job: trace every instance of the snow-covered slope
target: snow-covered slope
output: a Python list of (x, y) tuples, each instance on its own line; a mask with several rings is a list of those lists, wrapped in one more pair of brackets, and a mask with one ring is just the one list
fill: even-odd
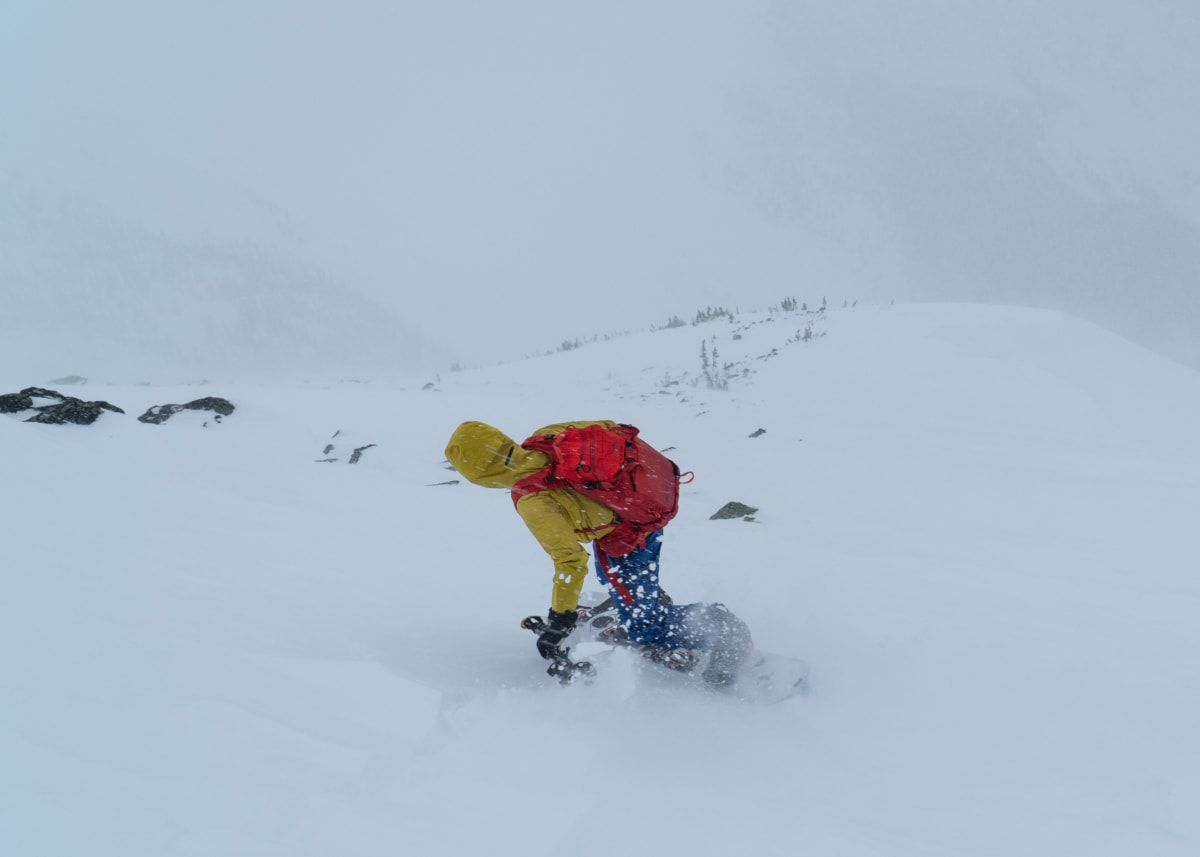
[[(6, 532), (0, 623), (0, 850), (11, 855), (183, 855), (608, 854), (1194, 854), (1200, 845), (1200, 691), (1194, 679), (1200, 587), (1195, 576), (1194, 524), (1200, 504), (1200, 376), (1070, 317), (1038, 311), (941, 305), (776, 313), (624, 337), (515, 364), (390, 384), (209, 387), (82, 387), (66, 391), (125, 407), (88, 428), (33, 425), (0, 416)], [(620, 655), (600, 659), (597, 683), (563, 689), (548, 679), (518, 618), (547, 607), (551, 566), (501, 493), (449, 482), (441, 448), (460, 419), (485, 419), (516, 435), (554, 420), (604, 417), (633, 422), (696, 476), (664, 541), (664, 583), (677, 600), (722, 600), (750, 622), (760, 647), (804, 656), (813, 666), (807, 694), (767, 709), (661, 684)], [(135, 421), (148, 406), (223, 394), (238, 407), (221, 425), (187, 412), (158, 427)], [(760, 507), (754, 522), (708, 520), (728, 499)], [(725, 391), (703, 383), (702, 347), (711, 372), (714, 345)], [(350, 449), (373, 443), (355, 466), (345, 463)]]

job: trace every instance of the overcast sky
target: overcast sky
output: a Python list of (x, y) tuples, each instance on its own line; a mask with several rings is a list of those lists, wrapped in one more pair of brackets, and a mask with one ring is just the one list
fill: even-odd
[[(229, 253), (249, 253), (308, 278), (307, 294), (392, 314), (397, 335), (432, 342), (442, 358), (470, 361), (518, 357), (571, 338), (654, 325), (709, 304), (763, 308), (782, 299), (994, 301), (1066, 308), (1200, 366), (1200, 121), (1192, 90), (1199, 77), (1200, 7), (1186, 0), (1033, 0), (798, 2), (338, 2), (52, 2), (0, 5), (0, 181), (8, 210), (0, 210), (0, 251), (23, 262), (25, 301), (9, 300), (9, 320), (43, 315), (31, 290), (57, 294), (92, 264), (84, 252), (62, 260), (71, 231), (103, 223), (108, 269), (122, 269), (122, 244), (155, 243), (174, 271), (200, 245), (230, 268)], [(126, 269), (131, 305), (152, 263)], [(33, 219), (41, 222), (38, 254), (25, 247)], [(264, 305), (283, 295), (289, 276), (279, 275)]]

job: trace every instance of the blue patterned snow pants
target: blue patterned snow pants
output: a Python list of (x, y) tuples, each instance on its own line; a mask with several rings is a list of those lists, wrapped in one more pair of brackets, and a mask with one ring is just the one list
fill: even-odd
[(711, 604), (665, 604), (660, 601), (659, 566), (661, 530), (649, 534), (644, 547), (622, 556), (610, 557), (594, 544), (596, 574), (612, 598), (622, 625), (633, 642), (669, 649), (704, 649), (712, 643), (715, 632)]

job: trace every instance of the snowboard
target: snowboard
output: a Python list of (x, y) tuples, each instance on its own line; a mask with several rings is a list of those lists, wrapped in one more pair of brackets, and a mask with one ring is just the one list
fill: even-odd
[[(625, 636), (610, 598), (599, 603), (579, 608), (576, 629), (566, 642), (568, 650), (582, 642), (598, 642), (615, 649), (623, 648), (639, 654), (656, 669), (675, 676), (681, 681), (711, 692), (727, 695), (750, 702), (767, 705), (782, 701), (797, 693), (809, 673), (809, 665), (802, 659), (753, 648), (741, 663), (731, 681), (721, 684), (707, 683), (701, 676), (707, 657), (701, 653), (659, 649), (629, 641)], [(581, 680), (587, 683), (595, 679), (595, 667), (588, 661), (573, 661), (567, 653), (560, 661), (552, 662), (547, 672), (565, 685)], [(522, 621), (522, 626), (538, 634), (545, 626), (545, 621), (536, 615)]]
[(801, 686), (809, 673), (809, 664), (802, 659), (760, 650), (755, 648), (743, 663), (731, 684), (717, 690), (748, 701), (767, 705), (782, 701), (801, 691)]

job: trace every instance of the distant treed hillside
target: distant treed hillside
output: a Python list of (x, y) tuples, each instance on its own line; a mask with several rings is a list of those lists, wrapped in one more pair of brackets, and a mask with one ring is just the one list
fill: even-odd
[(430, 347), (413, 327), (320, 272), (292, 267), (253, 249), (178, 243), (76, 215), (66, 218), (11, 211), (0, 213), (0, 355), (6, 370), (35, 373), (21, 381), (44, 381), (38, 373), (76, 373), (86, 376), (119, 375), (109, 380), (178, 380), (215, 374), (240, 377), (293, 377), (370, 374), (376, 377), (409, 371), (429, 355)]

